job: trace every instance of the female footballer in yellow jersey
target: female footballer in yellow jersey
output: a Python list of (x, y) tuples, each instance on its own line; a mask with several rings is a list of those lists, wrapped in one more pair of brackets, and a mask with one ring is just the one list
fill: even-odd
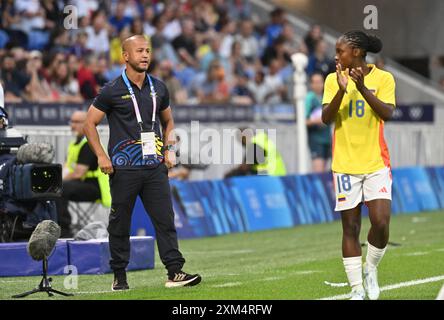
[[(325, 124), (335, 123), (332, 148), (333, 154), (332, 167), (336, 197), (336, 211), (341, 211), (341, 215), (343, 230), (342, 247), (343, 261), (348, 280), (352, 288), (351, 299), (365, 299), (366, 294), (372, 300), (378, 299), (380, 291), (377, 279), (377, 267), (385, 252), (388, 241), (391, 206), (391, 186), (392, 182), (388, 149), (383, 136), (384, 121), (391, 118), (395, 105), (395, 82), (391, 74), (365, 62), (366, 52), (378, 53), (382, 48), (382, 42), (377, 37), (369, 35), (361, 31), (351, 31), (341, 35), (336, 44), (336, 72), (327, 76), (324, 90), (322, 119)], [(363, 201), (368, 206), (371, 225), (368, 235), (368, 248), (365, 265), (362, 265), (361, 250), (359, 238), (361, 223), (361, 208)]]

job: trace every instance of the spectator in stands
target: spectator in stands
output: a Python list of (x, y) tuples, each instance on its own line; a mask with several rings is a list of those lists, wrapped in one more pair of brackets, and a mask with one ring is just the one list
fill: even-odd
[[(208, 40), (209, 46), (208, 50), (202, 51), (200, 61), (200, 71), (207, 72), (212, 61), (217, 60), (223, 65), (224, 69), (230, 68), (230, 63), (228, 59), (221, 56), (220, 53), (220, 47), (222, 38), (216, 33), (210, 33), (211, 35)], [(199, 49), (200, 50), (202, 49), (202, 45)]]
[(78, 81), (77, 76), (77, 75), (79, 67), (79, 61), (78, 57), (74, 54), (69, 54), (67, 58), (69, 73), (73, 75)]
[(133, 19), (133, 20), (130, 27), (130, 33), (133, 35), (144, 35), (144, 31), (143, 22), (142, 18), (138, 17), (137, 17)]
[(81, 94), (83, 98), (87, 100), (92, 99), (97, 95), (98, 90), (98, 86), (95, 77), (94, 73), (97, 61), (96, 57), (93, 55), (89, 55), (80, 60), (80, 65), (77, 76)]
[(11, 28), (14, 29), (18, 29), (20, 25), (21, 18), (18, 11), (14, 5), (14, 0), (6, 0), (8, 1), (3, 1), (0, 3), (1, 21), (1, 28), (3, 29), (7, 29)]
[(308, 55), (310, 55), (314, 52), (316, 43), (320, 40), (322, 39), (323, 35), (321, 27), (319, 24), (315, 24), (311, 26), (310, 30), (304, 39), (306, 47), (307, 47), (308, 51)]
[(165, 5), (165, 7), (163, 11), (163, 15), (165, 19), (166, 24), (163, 30), (163, 34), (169, 43), (174, 40), (177, 36), (179, 36), (182, 31), (180, 21), (179, 19), (182, 13), (179, 9), (178, 4), (174, 2), (170, 2)]
[(124, 64), (124, 60), (122, 56), (122, 45), (123, 41), (131, 35), (129, 27), (124, 27), (120, 32), (118, 36), (118, 37), (113, 38), (110, 43), (110, 63), (113, 65), (122, 65)]
[(199, 2), (191, 8), (193, 11), (194, 22), (197, 30), (200, 32), (206, 32), (213, 29), (217, 21), (218, 16), (214, 8), (211, 3), (207, 2)]
[(52, 30), (52, 32), (50, 36), (50, 39), (46, 47), (47, 51), (58, 52), (60, 52), (66, 54), (70, 53), (72, 50), (72, 43), (71, 43), (69, 34), (68, 30), (67, 30), (63, 28), (57, 28)]
[(266, 86), (268, 87), (266, 99), (266, 103), (272, 104), (276, 104), (288, 101), (288, 91), (284, 84), (283, 80), (278, 72), (281, 70), (281, 62), (277, 59), (273, 59), (270, 63), (269, 68), (264, 80)]
[(49, 83), (52, 81), (51, 76), (55, 73), (58, 66), (60, 62), (62, 62), (66, 60), (65, 54), (64, 54), (60, 52), (52, 52), (42, 57), (44, 58), (43, 59), (43, 63), (42, 74), (48, 82)]
[(131, 25), (133, 21), (132, 17), (125, 15), (125, 11), (127, 6), (126, 1), (118, 1), (116, 6), (115, 9), (115, 13), (109, 20), (110, 25), (114, 28), (112, 33), (116, 35), (120, 33), (122, 29), (126, 27)]
[(219, 51), (219, 53), (223, 58), (227, 59), (230, 57), (232, 50), (232, 45), (234, 41), (234, 34), (236, 30), (236, 22), (227, 18), (227, 20), (222, 22), (220, 33), (221, 39), (221, 43)]
[(56, 92), (57, 96), (56, 100), (63, 103), (80, 103), (84, 101), (80, 93), (79, 86), (77, 79), (74, 79), (72, 74), (69, 71), (68, 65), (66, 61), (61, 61), (58, 65), (51, 77), (51, 85), (52, 89)]
[(229, 58), (230, 66), (228, 70), (227, 71), (227, 80), (230, 81), (233, 77), (233, 75), (246, 73), (250, 68), (250, 64), (247, 61), (242, 55), (241, 50), (241, 43), (237, 41), (232, 42), (231, 54)]
[(319, 173), (328, 171), (327, 163), (331, 158), (331, 131), (330, 126), (326, 125), (322, 122), (322, 101), (324, 77), (321, 73), (313, 73), (310, 78), (310, 90), (307, 94), (305, 101), (305, 106), (306, 122), (308, 130), (308, 142), (311, 154), (312, 164), (312, 172)]
[(93, 52), (92, 51), (92, 50), (87, 48), (88, 36), (87, 32), (83, 30), (81, 30), (76, 34), (75, 38), (75, 42), (71, 47), (69, 51), (74, 54), (79, 58), (80, 58)]
[(1, 1), (0, 5), (1, 21), (1, 30), (5, 31), (9, 38), (9, 43), (13, 46), (18, 45), (24, 47), (28, 45), (28, 35), (23, 31), (21, 26), (22, 18), (18, 10), (14, 4), (14, 0), (8, 0), (6, 1)]
[(157, 61), (161, 61), (165, 59), (169, 60), (176, 64), (178, 63), (178, 59), (173, 47), (164, 34), (164, 30), (167, 23), (166, 17), (161, 13), (154, 18), (153, 23), (156, 30), (155, 34), (150, 38), (153, 52), (153, 56)]
[(40, 29), (40, 30), (45, 28), (45, 12), (42, 7), (39, 0), (15, 0), (14, 5), (16, 10), (20, 15), (20, 19), (19, 28), (24, 32), (28, 34), (31, 30), (36, 29)]
[(41, 5), (44, 11), (45, 21), (45, 29), (47, 30), (51, 30), (57, 27), (59, 27), (63, 25), (63, 9), (58, 7), (58, 1), (56, 0), (42, 0)]
[(241, 105), (252, 105), (254, 101), (254, 97), (252, 92), (251, 91), (248, 86), (248, 75), (244, 72), (239, 72), (235, 74), (235, 84), (231, 91), (231, 100), (234, 104)]
[(240, 21), (240, 33), (235, 36), (235, 41), (240, 42), (241, 46), (241, 53), (244, 58), (249, 62), (253, 62), (257, 56), (259, 51), (259, 42), (254, 34), (254, 24), (250, 19)]
[(265, 73), (261, 70), (257, 70), (252, 81), (250, 80), (248, 84), (248, 87), (250, 91), (253, 95), (253, 99), (256, 104), (264, 104), (268, 98), (269, 95), (272, 94), (269, 90), (268, 86), (266, 85), (264, 80), (265, 78)]
[(45, 103), (52, 102), (56, 101), (57, 96), (54, 94), (53, 90), (48, 82), (42, 73), (43, 62), (42, 59), (42, 52), (34, 50), (30, 52), (26, 67), (26, 72), (28, 76), (30, 76), (29, 90), (26, 90), (27, 96), (27, 100), (34, 102)]
[(70, 122), (71, 129), (76, 139), (69, 144), (67, 158), (64, 169), (62, 198), (56, 201), (58, 216), (58, 222), (61, 228), (61, 238), (69, 238), (73, 236), (71, 228), (71, 215), (68, 208), (68, 201), (85, 202), (94, 202), (100, 200), (106, 206), (110, 206), (111, 198), (109, 188), (108, 177), (101, 172), (98, 166), (98, 159), (91, 149), (84, 134), (84, 126), (86, 118), (86, 112), (82, 111), (77, 111), (72, 114)]
[(195, 32), (194, 22), (188, 18), (184, 18), (181, 23), (182, 33), (177, 36), (172, 42), (172, 46), (176, 51), (181, 59), (189, 65), (196, 67), (198, 66), (196, 58), (196, 49), (195, 36), (196, 30)]
[(305, 43), (303, 39), (295, 33), (294, 27), (288, 22), (283, 25), (283, 29), (282, 30), (281, 35), (285, 41), (285, 46), (290, 57), (293, 54), (297, 52), (301, 52), (307, 55), (308, 55), (308, 50)]
[(187, 100), (188, 100), (187, 91), (183, 89), (178, 79), (174, 75), (173, 68), (173, 64), (169, 60), (161, 61), (159, 67), (160, 77), (167, 87), (169, 91), (170, 95), (170, 100), (173, 106), (179, 104), (186, 104)]
[(144, 34), (150, 37), (156, 32), (156, 28), (153, 25), (153, 21), (155, 16), (155, 12), (153, 6), (146, 6), (144, 10), (143, 19), (143, 24)]
[(252, 13), (251, 3), (249, 1), (229, 0), (227, 1), (223, 1), (225, 2), (227, 7), (227, 11), (230, 16), (231, 19), (241, 21), (245, 19), (249, 19), (251, 17)]
[(1, 65), (1, 78), (3, 83), (4, 89), (5, 102), (8, 103), (23, 102), (23, 93), (30, 82), (30, 78), (22, 72), (16, 69), (16, 63), (14, 57), (10, 54), (8, 54), (3, 57)]
[(201, 85), (203, 86), (197, 89), (197, 96), (200, 103), (206, 103), (210, 104), (217, 103), (225, 103), (229, 101), (230, 95), (230, 91), (228, 83), (225, 80), (225, 71), (222, 65), (219, 60), (214, 60), (210, 65), (209, 69), (208, 69), (206, 81)]
[(261, 59), (263, 66), (269, 66), (271, 60), (276, 59), (280, 60), (280, 64), (284, 65), (291, 62), (291, 53), (286, 45), (286, 40), (284, 36), (280, 34), (274, 41), (272, 45), (266, 48)]
[(108, 61), (106, 57), (102, 55), (97, 59), (97, 63), (96, 67), (94, 71), (94, 75), (97, 83), (99, 87), (101, 87), (111, 80), (108, 70), (109, 70), (109, 65)]
[(330, 73), (335, 71), (335, 63), (333, 59), (329, 58), (327, 51), (327, 43), (323, 40), (319, 40), (315, 45), (315, 49), (313, 53), (309, 56), (307, 68), (307, 73), (309, 76), (316, 72), (321, 73), (325, 77)]
[(89, 49), (98, 54), (105, 53), (109, 51), (109, 31), (110, 27), (107, 22), (105, 12), (102, 10), (98, 10), (93, 13), (91, 18), (92, 22), (92, 25), (85, 28), (85, 30), (88, 35), (88, 40), (86, 46)]
[(268, 26), (267, 26), (265, 31), (266, 33), (267, 42), (267, 46), (271, 46), (274, 42), (281, 34), (283, 27), (286, 22), (286, 19), (285, 12), (282, 8), (278, 7), (273, 10), (270, 14), (271, 21)]

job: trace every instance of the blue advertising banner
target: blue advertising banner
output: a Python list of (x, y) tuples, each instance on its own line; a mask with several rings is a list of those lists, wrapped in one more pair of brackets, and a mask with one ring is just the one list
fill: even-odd
[(179, 196), (185, 212), (191, 226), (197, 234), (217, 235), (235, 232), (241, 232), (246, 231), (246, 223), (241, 208), (238, 204), (236, 199), (232, 193), (230, 187), (221, 180), (216, 180), (212, 181), (208, 181), (186, 182), (177, 184), (177, 192)]
[(276, 228), (291, 227), (293, 224), (292, 214), (285, 195), (285, 187), (280, 178), (267, 176), (253, 176), (249, 177), (245, 177), (231, 178), (231, 187), (237, 199), (239, 205), (241, 206), (246, 218), (246, 231), (252, 231)]
[(216, 233), (210, 219), (209, 220), (208, 214), (205, 214), (204, 206), (202, 204), (202, 197), (199, 188), (196, 187), (197, 182), (179, 182), (175, 184), (178, 197), (180, 198), (180, 204), (184, 211), (188, 220), (188, 224), (190, 225), (194, 232), (197, 237), (211, 236), (216, 235)]
[(286, 194), (293, 215), (294, 225), (303, 224), (307, 224), (327, 222), (333, 220), (333, 210), (329, 196), (330, 192), (326, 190), (325, 185), (318, 175), (310, 174), (310, 175), (281, 177), (281, 179), (285, 186)]
[(436, 196), (428, 178), (428, 176), (424, 168), (416, 167), (410, 168), (400, 168), (392, 170), (393, 178), (392, 207), (392, 211), (395, 213), (412, 213), (422, 211), (435, 210), (439, 208), (438, 202)]
[(170, 180), (172, 198), (172, 202), (173, 208), (175, 215), (175, 225), (177, 233), (179, 238), (183, 239), (188, 238), (192, 238), (197, 237), (193, 229), (189, 223), (188, 224), (188, 219), (185, 212), (183, 207), (179, 196), (177, 190), (177, 184), (181, 182), (174, 180)]
[(425, 169), (427, 173), (431, 186), (436, 195), (437, 200), (439, 204), (439, 206), (442, 210), (444, 207), (444, 167), (427, 167)]
[[(175, 224), (180, 238), (205, 237), (237, 232), (243, 232), (287, 227), (303, 224), (322, 223), (340, 219), (340, 213), (334, 211), (335, 197), (333, 182), (331, 173), (323, 174), (295, 175), (283, 177), (257, 176), (237, 177), (223, 180), (186, 182), (171, 180), (173, 206), (175, 213)], [(423, 168), (418, 167), (392, 169), (393, 182), (392, 197), (392, 214), (437, 210), (444, 207), (444, 167)], [(154, 229), (138, 197), (134, 208), (131, 235), (144, 234), (154, 236)], [(361, 211), (362, 216), (368, 216), (368, 207), (363, 205)]]

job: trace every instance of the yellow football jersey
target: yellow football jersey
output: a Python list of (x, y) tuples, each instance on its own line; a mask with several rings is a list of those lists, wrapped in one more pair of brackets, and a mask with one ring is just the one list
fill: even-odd
[[(338, 112), (335, 119), (335, 126), (333, 136), (332, 149), (332, 170), (339, 173), (356, 174), (372, 173), (385, 167), (390, 166), (390, 161), (388, 149), (383, 134), (384, 122), (373, 110), (357, 89), (354, 81), (348, 76), (347, 92), (344, 95)], [(367, 64), (372, 70), (364, 77), (364, 82), (366, 87), (375, 94), (378, 99), (387, 104), (395, 105), (395, 82), (393, 76), (388, 72), (378, 69), (372, 64)], [(339, 88), (336, 77), (336, 73), (332, 73), (327, 76), (324, 87), (323, 104), (329, 104), (333, 99)]]

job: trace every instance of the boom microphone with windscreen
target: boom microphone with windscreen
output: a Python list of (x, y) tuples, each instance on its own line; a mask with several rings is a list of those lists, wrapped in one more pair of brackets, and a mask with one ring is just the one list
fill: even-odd
[(12, 296), (14, 298), (21, 298), (39, 292), (46, 292), (49, 296), (53, 296), (53, 292), (65, 296), (72, 296), (73, 294), (61, 292), (52, 288), (51, 285), (52, 278), (47, 278), (48, 258), (52, 252), (60, 235), (61, 230), (57, 223), (51, 220), (44, 220), (38, 224), (31, 236), (27, 248), (28, 252), (33, 259), (38, 261), (42, 260), (43, 270), (43, 277), (38, 286), (33, 290)]
[(39, 261), (49, 257), (59, 237), (60, 237), (61, 229), (58, 224), (51, 220), (44, 220), (38, 224), (31, 236), (27, 248), (28, 252), (31, 257), (35, 260)]

